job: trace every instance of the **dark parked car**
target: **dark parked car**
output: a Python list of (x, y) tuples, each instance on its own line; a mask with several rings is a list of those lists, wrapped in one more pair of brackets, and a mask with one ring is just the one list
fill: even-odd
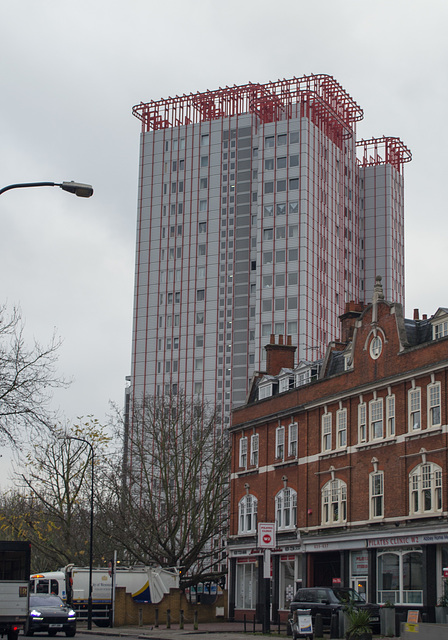
[(310, 587), (308, 588), (300, 588), (296, 593), (290, 607), (292, 613), (296, 609), (310, 609), (314, 624), (316, 614), (320, 612), (324, 627), (330, 627), (332, 613), (343, 610), (346, 606), (370, 610), (371, 618), (370, 624), (374, 633), (380, 633), (379, 605), (366, 603), (359, 594), (354, 590), (350, 588), (340, 587)]
[(65, 632), (65, 636), (72, 637), (76, 635), (76, 622), (75, 611), (69, 606), (64, 603), (61, 598), (55, 595), (36, 595), (30, 594), (30, 602), (29, 617), (26, 632), (27, 636), (32, 636), (36, 632), (47, 632), (49, 636), (55, 636), (59, 631)]

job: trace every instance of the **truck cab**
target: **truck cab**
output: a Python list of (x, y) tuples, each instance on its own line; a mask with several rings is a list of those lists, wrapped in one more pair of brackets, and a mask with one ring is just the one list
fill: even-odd
[(29, 578), (31, 554), (31, 547), (29, 542), (6, 541), (0, 541), (0, 636), (7, 635), (8, 640), (17, 640), (20, 629), (24, 629), (27, 623), (29, 606)]

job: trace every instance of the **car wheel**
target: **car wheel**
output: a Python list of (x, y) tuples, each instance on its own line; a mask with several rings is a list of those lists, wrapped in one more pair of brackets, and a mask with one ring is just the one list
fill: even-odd
[(74, 637), (76, 633), (76, 629), (70, 629), (65, 631), (65, 635), (68, 637)]

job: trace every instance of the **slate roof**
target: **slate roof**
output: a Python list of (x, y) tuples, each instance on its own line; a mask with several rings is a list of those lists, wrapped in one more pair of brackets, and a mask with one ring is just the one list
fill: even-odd
[(429, 320), (419, 320), (405, 319), (404, 321), (408, 345), (411, 347), (419, 345), (428, 342), (432, 340), (432, 325)]
[(336, 352), (331, 352), (330, 359), (327, 370), (326, 377), (345, 372), (345, 352), (338, 351)]

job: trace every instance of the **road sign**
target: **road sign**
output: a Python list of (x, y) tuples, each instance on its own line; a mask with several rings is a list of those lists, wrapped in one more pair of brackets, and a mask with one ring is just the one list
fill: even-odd
[(276, 544), (275, 535), (275, 523), (258, 523), (258, 548), (268, 548), (270, 549), (275, 548)]

